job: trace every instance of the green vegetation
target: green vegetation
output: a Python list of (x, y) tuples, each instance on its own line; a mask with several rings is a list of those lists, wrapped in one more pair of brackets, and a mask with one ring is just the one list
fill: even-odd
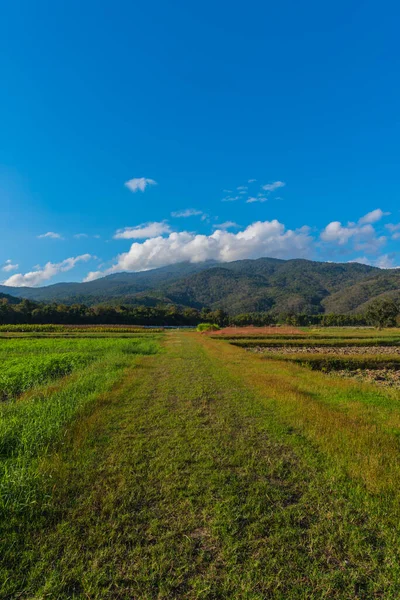
[(200, 323), (197, 327), (197, 331), (202, 332), (212, 331), (216, 331), (220, 329), (220, 328), (217, 324), (209, 323)]
[(395, 326), (400, 312), (398, 304), (392, 300), (388, 299), (379, 299), (370, 303), (367, 310), (366, 317), (370, 323), (380, 328), (387, 327), (393, 327)]
[(144, 334), (148, 333), (152, 334), (162, 332), (162, 328), (147, 328), (135, 326), (103, 326), (95, 325), (91, 326), (73, 325), (36, 324), (9, 324), (5, 325), (0, 325), (0, 333), (4, 332), (11, 333), (75, 333), (81, 335), (84, 333), (114, 333), (119, 334), (123, 333), (138, 334)]
[(0, 400), (13, 398), (32, 387), (43, 383), (51, 379), (57, 378), (70, 373), (79, 367), (83, 367), (89, 363), (92, 357), (88, 354), (70, 353), (66, 354), (50, 355), (31, 358), (26, 357), (22, 362), (20, 358), (12, 360), (2, 364), (0, 375)]
[(309, 354), (305, 355), (299, 354), (289, 354), (269, 353), (267, 352), (262, 355), (266, 358), (277, 359), (284, 361), (291, 361), (309, 367), (313, 369), (327, 372), (341, 370), (378, 369), (384, 368), (389, 369), (400, 370), (400, 355), (389, 355), (379, 356), (373, 355), (351, 356), (338, 356), (315, 354)]
[[(398, 439), (400, 428), (399, 390), (345, 379), (305, 367), (297, 362), (296, 347), (306, 360), (337, 360), (350, 369), (359, 360), (400, 363), (399, 354), (379, 353), (379, 346), (374, 346), (375, 355), (354, 355), (362, 345), (342, 346), (343, 342), (392, 341), (397, 330), (342, 330), (305, 332), (292, 340), (273, 338), (282, 344), (275, 351), (289, 349), (291, 354), (267, 357), (213, 337), (187, 331), (140, 336), (102, 338), (54, 338), (51, 332), (43, 339), (20, 338), (0, 339), (0, 360), (4, 370), (15, 364), (40, 365), (49, 357), (81, 357), (68, 375), (38, 382), (19, 397), (7, 397), (0, 405), (0, 598), (117, 599), (121, 598), (256, 599), (397, 599), (400, 595), (400, 469)], [(308, 353), (298, 342), (319, 345), (321, 354)]]

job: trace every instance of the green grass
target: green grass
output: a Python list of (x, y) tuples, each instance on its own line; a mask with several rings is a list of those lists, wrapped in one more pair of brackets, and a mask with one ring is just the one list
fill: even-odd
[(163, 331), (163, 328), (147, 328), (142, 326), (98, 325), (64, 325), (42, 324), (10, 324), (6, 325), (0, 325), (0, 332), (29, 333), (83, 333), (87, 332), (106, 333), (144, 333), (153, 333)]
[(33, 387), (68, 374), (77, 369), (85, 367), (94, 357), (89, 354), (70, 352), (71, 353), (41, 356), (35, 356), (31, 358), (18, 359), (10, 360), (2, 364), (0, 372), (0, 401), (12, 399)]
[[(238, 347), (193, 333), (165, 333), (162, 352), (157, 352), (160, 340), (149, 340), (148, 355), (130, 354), (124, 340), (100, 340), (111, 344), (105, 352), (98, 351), (90, 365), (16, 402), (6, 402), (1, 416), (2, 472), (0, 598), (30, 598), (247, 599), (396, 599), (400, 597), (400, 465), (399, 461), (400, 397), (397, 392), (325, 376), (293, 363), (263, 359)], [(38, 353), (42, 340), (7, 340), (6, 344), (33, 343)], [(45, 340), (50, 344), (60, 341), (73, 344), (73, 340)]]
[[(160, 349), (156, 341), (147, 340), (115, 340), (92, 342), (90, 348), (87, 339), (78, 344), (81, 350), (86, 346), (86, 353), (73, 353), (70, 342), (49, 340), (43, 347), (35, 341), (23, 340), (4, 344), (1, 348), (0, 354), (3, 358), (0, 376), (0, 395), (5, 400), (0, 405), (0, 511), (5, 519), (10, 509), (15, 514), (29, 506), (36, 506), (34, 498), (41, 493), (37, 485), (38, 477), (37, 461), (42, 459), (51, 449), (53, 444), (59, 444), (64, 435), (64, 428), (92, 404), (106, 390), (116, 383), (126, 367), (133, 365), (137, 355), (152, 355)], [(15, 401), (16, 396), (29, 389), (31, 393)], [(71, 377), (57, 382), (58, 378), (72, 372)], [(53, 350), (52, 354), (43, 354), (47, 346)], [(51, 379), (51, 385), (44, 384)]]

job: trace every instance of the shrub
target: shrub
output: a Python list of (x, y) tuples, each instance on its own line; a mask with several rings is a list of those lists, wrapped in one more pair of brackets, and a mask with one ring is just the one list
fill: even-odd
[(200, 323), (197, 327), (197, 331), (201, 332), (210, 331), (216, 331), (220, 329), (220, 328), (217, 324), (213, 323)]

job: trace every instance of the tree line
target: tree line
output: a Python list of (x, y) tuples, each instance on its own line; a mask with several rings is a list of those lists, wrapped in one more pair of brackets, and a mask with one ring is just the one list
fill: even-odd
[(287, 313), (275, 314), (268, 312), (256, 312), (232, 315), (220, 309), (212, 310), (205, 308), (199, 309), (174, 305), (146, 306), (113, 306), (107, 305), (87, 306), (83, 304), (68, 305), (53, 303), (48, 304), (38, 303), (25, 299), (18, 303), (11, 303), (4, 297), (0, 302), (0, 324), (98, 324), (168, 326), (195, 326), (203, 322), (214, 323), (221, 327), (228, 326), (265, 326), (279, 324), (286, 324), (294, 326), (357, 326), (374, 325), (380, 327), (394, 326), (400, 323), (400, 306), (392, 300), (377, 300), (371, 303), (364, 314), (295, 314)]

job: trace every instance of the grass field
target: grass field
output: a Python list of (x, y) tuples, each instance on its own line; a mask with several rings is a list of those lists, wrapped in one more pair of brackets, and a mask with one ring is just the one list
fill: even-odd
[[(0, 598), (158, 599), (162, 598), (215, 599), (398, 599), (400, 595), (400, 394), (398, 389), (343, 378), (306, 367), (292, 359), (297, 353), (269, 356), (235, 345), (237, 341), (189, 332), (171, 332), (101, 338), (0, 338), (2, 400), (0, 415), (0, 554)], [(302, 334), (309, 344), (359, 338), (360, 330)], [(367, 340), (390, 340), (394, 347), (399, 331), (367, 332)], [(337, 360), (336, 354), (318, 354), (328, 360)], [(280, 339), (282, 349), (291, 340)]]

